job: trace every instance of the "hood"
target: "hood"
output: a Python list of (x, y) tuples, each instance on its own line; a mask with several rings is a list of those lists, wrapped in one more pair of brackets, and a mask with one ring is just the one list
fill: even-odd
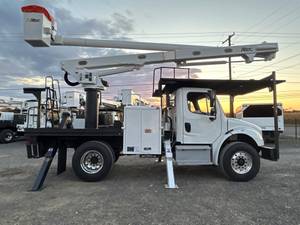
[(240, 119), (232, 118), (226, 118), (228, 119), (228, 123), (227, 130), (238, 129), (253, 129), (260, 133), (261, 136), (262, 134), (262, 129), (258, 126), (254, 124)]

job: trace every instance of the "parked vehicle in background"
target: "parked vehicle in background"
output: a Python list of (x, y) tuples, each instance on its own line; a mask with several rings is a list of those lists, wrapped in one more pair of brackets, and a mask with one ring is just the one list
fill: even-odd
[[(274, 131), (275, 133), (274, 121), (273, 104), (269, 103), (262, 103), (258, 104), (244, 104), (237, 108), (236, 112), (235, 117), (254, 124), (262, 128), (264, 140), (266, 141), (270, 141), (274, 139)], [(278, 129), (281, 134), (284, 130), (284, 117), (283, 108), (281, 103), (277, 103), (278, 111)]]
[(24, 123), (25, 119), (25, 117), (24, 115), (20, 113), (8, 112), (0, 112), (0, 143), (9, 143), (15, 140), (15, 138), (17, 134), (17, 124)]
[(21, 112), (19, 113), (23, 116), (23, 120), (21, 120), (17, 121), (16, 125), (17, 131), (17, 136), (23, 136), (24, 134), (24, 129), (27, 128), (36, 128), (37, 126), (37, 118), (33, 115), (37, 115), (38, 108), (37, 101), (35, 100), (25, 100), (22, 104)]

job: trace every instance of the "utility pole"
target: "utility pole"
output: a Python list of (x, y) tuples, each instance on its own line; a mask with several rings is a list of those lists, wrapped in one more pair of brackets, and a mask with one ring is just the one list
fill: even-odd
[[(230, 117), (234, 117), (234, 96), (230, 95)], [(235, 34), (235, 32), (234, 32), (230, 35), (229, 35), (227, 39), (222, 42), (222, 44), (226, 43), (228, 40), (228, 46), (231, 46), (231, 39)], [(231, 58), (230, 56), (228, 61), (229, 67), (229, 80), (232, 80), (232, 71), (231, 62)]]

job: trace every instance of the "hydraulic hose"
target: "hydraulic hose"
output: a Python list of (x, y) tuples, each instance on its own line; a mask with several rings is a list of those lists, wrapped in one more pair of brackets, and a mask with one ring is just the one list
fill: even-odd
[(70, 86), (75, 86), (79, 85), (79, 82), (73, 82), (68, 79), (68, 75), (69, 75), (67, 71), (66, 71), (64, 75), (64, 79), (66, 83)]

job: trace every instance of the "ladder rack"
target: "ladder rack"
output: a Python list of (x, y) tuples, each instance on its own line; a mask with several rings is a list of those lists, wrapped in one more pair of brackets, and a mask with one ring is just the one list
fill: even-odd
[[(51, 127), (58, 127), (60, 119), (60, 115), (59, 114), (60, 110), (61, 98), (59, 81), (51, 76), (46, 76), (45, 79), (45, 95), (46, 93), (45, 100), (45, 126), (46, 128), (49, 121), (51, 123)], [(57, 97), (56, 87), (58, 91), (58, 95)]]

